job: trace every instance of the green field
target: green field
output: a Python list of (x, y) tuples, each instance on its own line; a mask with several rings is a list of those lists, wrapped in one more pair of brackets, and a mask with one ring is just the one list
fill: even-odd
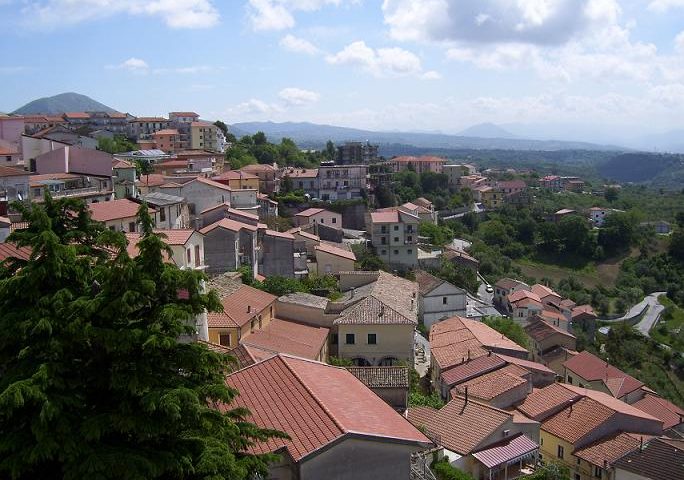
[(659, 296), (660, 303), (666, 307), (657, 323), (649, 333), (652, 338), (659, 342), (670, 346), (676, 351), (680, 352), (684, 351), (684, 309), (677, 306), (669, 299), (665, 296)]

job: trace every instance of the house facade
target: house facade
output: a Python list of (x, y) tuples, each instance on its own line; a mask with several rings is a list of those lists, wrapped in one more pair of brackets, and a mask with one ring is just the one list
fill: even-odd
[(428, 329), (435, 323), (445, 318), (449, 318), (455, 316), (466, 316), (466, 302), (467, 296), (466, 291), (434, 276), (422, 270), (418, 270), (415, 274), (419, 287), (419, 318)]
[(415, 268), (418, 263), (418, 228), (420, 221), (418, 217), (399, 210), (393, 210), (386, 212), (373, 212), (367, 215), (367, 230), (371, 235), (371, 243), (376, 253), (385, 263), (405, 268)]

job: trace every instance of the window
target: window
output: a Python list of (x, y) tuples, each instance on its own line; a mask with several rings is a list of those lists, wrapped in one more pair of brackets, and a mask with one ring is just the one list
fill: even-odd
[(399, 242), (399, 237), (394, 237), (394, 242)]
[(579, 473), (575, 473), (574, 476), (574, 480), (581, 480), (581, 477)]
[(336, 222), (336, 218), (332, 218), (332, 223), (335, 224)]
[(338, 334), (332, 334), (331, 337), (331, 344), (336, 345), (338, 344)]
[(599, 478), (599, 479), (602, 478), (602, 470), (600, 467), (596, 466), (594, 466), (594, 477)]
[(187, 264), (191, 264), (192, 257), (192, 253), (191, 249), (186, 249), (186, 254)]
[(557, 450), (557, 456), (559, 459), (563, 459), (564, 457), (564, 447), (560, 445), (558, 445)]
[(381, 255), (386, 255), (387, 253), (388, 252), (384, 249), (382, 250), (381, 251)]
[(195, 251), (195, 267), (199, 267), (201, 264), (200, 246), (199, 245), (195, 245), (194, 249)]
[(377, 344), (377, 338), (376, 334), (368, 334), (367, 337), (367, 342), (369, 345), (373, 345)]
[(355, 344), (355, 334), (349, 334), (349, 333), (345, 335), (345, 343), (349, 345), (351, 345)]
[(324, 221), (324, 219), (320, 219), (320, 223), (322, 224), (326, 223)]
[(407, 254), (412, 255), (413, 252), (412, 249), (408, 249), (407, 252)]
[(394, 255), (398, 255), (399, 253), (400, 252), (396, 249), (393, 251)]
[(408, 235), (410, 236), (407, 236), (407, 240), (408, 242), (412, 242), (412, 236)]
[(399, 230), (399, 226), (398, 225), (394, 225), (394, 231), (398, 231)]
[(384, 244), (382, 245), (386, 244), (386, 239), (387, 241), (386, 237), (381, 237), (381, 244)]
[(162, 222), (166, 221), (166, 209), (162, 207), (160, 210), (160, 221), (162, 221)]
[(447, 297), (443, 297), (442, 299), (443, 305), (447, 305), (448, 303), (448, 299)]
[(219, 335), (219, 344), (223, 346), (227, 346), (230, 347), (231, 345), (231, 338), (230, 334), (226, 333), (223, 333)]
[(581, 463), (581, 459), (578, 457), (576, 461), (577, 465), (580, 465)]
[(567, 377), (567, 383), (572, 384), (573, 384), (573, 377), (569, 375)]
[(256, 318), (253, 318), (251, 321), (250, 329), (252, 333), (254, 332), (256, 325)]
[(129, 232), (135, 232), (136, 230), (136, 223), (134, 222), (129, 222)]

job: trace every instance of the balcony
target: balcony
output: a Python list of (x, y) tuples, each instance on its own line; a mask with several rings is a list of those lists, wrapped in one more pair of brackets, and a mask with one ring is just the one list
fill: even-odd
[(84, 187), (86, 188), (66, 189), (54, 192), (50, 192), (53, 198), (73, 197), (82, 196), (87, 196), (93, 194), (100, 194), (105, 195), (113, 193), (111, 190), (104, 190), (98, 187)]

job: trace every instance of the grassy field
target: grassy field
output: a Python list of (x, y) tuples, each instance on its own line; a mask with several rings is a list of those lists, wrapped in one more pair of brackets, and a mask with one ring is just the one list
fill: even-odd
[(662, 314), (660, 319), (650, 332), (650, 336), (655, 340), (659, 342), (671, 346), (675, 351), (684, 352), (684, 310), (676, 305), (665, 296), (659, 296), (660, 303), (666, 307)]

